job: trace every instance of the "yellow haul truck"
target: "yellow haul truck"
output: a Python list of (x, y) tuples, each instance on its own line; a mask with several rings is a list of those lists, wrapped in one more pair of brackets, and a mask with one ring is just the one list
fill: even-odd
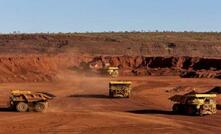
[(109, 84), (109, 96), (113, 98), (129, 98), (131, 94), (131, 86), (132, 82), (128, 81), (110, 81)]
[(106, 70), (107, 74), (112, 77), (114, 77), (114, 78), (119, 76), (119, 68), (117, 67), (107, 67)]
[(10, 108), (14, 109), (19, 112), (24, 112), (31, 111), (42, 112), (46, 110), (48, 106), (48, 100), (52, 99), (52, 97), (44, 93), (36, 92), (38, 93), (32, 93), (31, 91), (17, 90), (13, 90), (11, 91), (10, 100)]
[(216, 102), (215, 97), (216, 99), (216, 94), (200, 94), (196, 93), (194, 94), (180, 95), (176, 95), (170, 98), (169, 99), (174, 102), (175, 102), (172, 109), (174, 113), (180, 113), (192, 115), (200, 115), (200, 116), (204, 115), (208, 115), (215, 114), (217, 110), (216, 107)]

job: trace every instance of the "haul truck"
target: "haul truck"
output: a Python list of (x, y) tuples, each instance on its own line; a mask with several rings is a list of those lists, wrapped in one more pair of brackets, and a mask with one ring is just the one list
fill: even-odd
[(32, 111), (41, 112), (45, 111), (48, 107), (48, 100), (52, 99), (52, 96), (50, 96), (45, 93), (35, 92), (37, 93), (32, 93), (31, 91), (21, 90), (12, 90), (10, 94), (10, 108), (11, 108), (19, 112), (25, 112)]

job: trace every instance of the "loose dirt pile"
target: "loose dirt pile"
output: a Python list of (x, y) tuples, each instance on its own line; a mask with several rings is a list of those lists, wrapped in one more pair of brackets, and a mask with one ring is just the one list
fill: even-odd
[(24, 81), (31, 82), (35, 82), (52, 81), (57, 80), (57, 75), (61, 72), (63, 72), (67, 70), (71, 70), (71, 67), (76, 66), (80, 66), (80, 65), (82, 61), (86, 62), (88, 61), (88, 57), (80, 56), (82, 57), (76, 56), (56, 55), (19, 55), (17, 56), (6, 56), (0, 57), (0, 82), (26, 82)]

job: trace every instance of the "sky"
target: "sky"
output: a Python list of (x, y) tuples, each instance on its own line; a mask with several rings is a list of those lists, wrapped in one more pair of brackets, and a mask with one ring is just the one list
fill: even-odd
[(18, 31), (26, 33), (43, 32), (93, 32), (116, 31), (134, 31), (132, 30), (141, 31), (141, 30), (148, 31), (153, 31), (157, 30), (162, 31), (194, 31), (198, 32), (211, 31), (221, 32), (221, 0), (0, 0), (0, 33), (9, 33), (14, 31)]

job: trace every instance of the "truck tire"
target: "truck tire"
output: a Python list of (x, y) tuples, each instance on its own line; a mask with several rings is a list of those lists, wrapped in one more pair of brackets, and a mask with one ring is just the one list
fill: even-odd
[(204, 110), (205, 112), (205, 107), (206, 109), (208, 105), (205, 105), (205, 104), (201, 106), (199, 110), (199, 116), (204, 116), (205, 115)]
[(180, 113), (180, 105), (178, 104), (174, 104), (172, 108), (173, 112), (173, 113), (177, 114)]
[(35, 104), (34, 110), (37, 112), (41, 112), (45, 111), (47, 107), (47, 103), (43, 102), (39, 102)]
[(18, 112), (27, 112), (28, 110), (28, 104), (24, 102), (19, 102), (18, 104), (17, 102), (16, 109)]
[(196, 110), (195, 110), (194, 106), (187, 106), (186, 109), (186, 113), (189, 115), (195, 115), (196, 114)]
[(204, 116), (203, 109), (201, 107), (199, 110), (199, 116)]
[(113, 93), (110, 89), (109, 91), (109, 97), (112, 98), (113, 98)]

